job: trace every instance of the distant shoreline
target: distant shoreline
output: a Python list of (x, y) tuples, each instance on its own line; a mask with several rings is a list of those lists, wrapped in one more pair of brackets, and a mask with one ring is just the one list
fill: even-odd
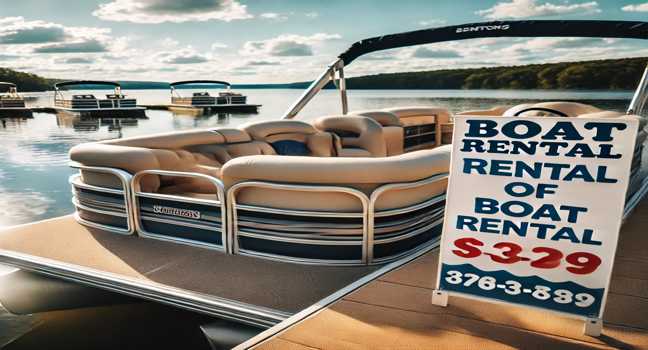
[[(479, 68), (453, 69), (378, 74), (346, 78), (346, 85), (348, 90), (553, 90), (582, 91), (631, 91), (635, 89), (648, 62), (648, 57), (613, 59), (526, 65)], [(12, 81), (18, 85), (20, 91), (48, 91), (54, 83), (66, 79), (47, 79), (31, 74), (13, 71), (5, 68), (0, 68), (0, 81)], [(233, 84), (233, 89), (306, 89), (312, 82), (293, 82), (295, 83)], [(153, 81), (118, 81), (124, 90), (169, 90), (169, 83)], [(205, 87), (187, 85), (179, 88), (190, 89), (200, 89)], [(335, 89), (334, 83), (329, 83), (324, 89)], [(90, 86), (82, 89), (93, 90)]]

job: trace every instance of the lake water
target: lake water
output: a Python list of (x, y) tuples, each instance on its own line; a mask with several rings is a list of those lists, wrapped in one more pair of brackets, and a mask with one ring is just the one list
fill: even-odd
[[(71, 192), (67, 178), (75, 172), (67, 166), (69, 149), (79, 143), (185, 129), (226, 126), (235, 126), (251, 121), (278, 119), (289, 106), (301, 94), (302, 90), (240, 90), (247, 95), (249, 103), (263, 104), (258, 114), (225, 114), (199, 117), (152, 110), (146, 111), (147, 119), (134, 120), (120, 119), (83, 119), (51, 114), (35, 113), (33, 119), (4, 119), (0, 125), (0, 228), (72, 213)], [(351, 110), (374, 109), (399, 106), (420, 105), (444, 107), (453, 112), (544, 100), (576, 100), (595, 105), (601, 108), (622, 111), (626, 109), (632, 94), (628, 92), (576, 92), (480, 90), (476, 91), (456, 90), (398, 90), (394, 91), (378, 90), (349, 90), (349, 105)], [(320, 93), (300, 115), (300, 119), (308, 120), (320, 116), (340, 113), (341, 109), (338, 92), (331, 90)], [(0, 305), (0, 346), (33, 326), (38, 320), (30, 316), (14, 316), (3, 313)], [(127, 91), (131, 97), (137, 97), (140, 104), (163, 104), (169, 101), (169, 91), (155, 90)], [(52, 102), (52, 93), (29, 94), (35, 98), (27, 103), (33, 106), (50, 106)], [(7, 273), (12, 269), (0, 265), (0, 274)], [(101, 91), (87, 91), (96, 95), (105, 93)]]
[[(226, 114), (198, 117), (162, 111), (150, 110), (146, 112), (148, 118), (143, 120), (109, 119), (83, 119), (51, 114), (35, 113), (33, 120), (6, 119), (0, 127), (0, 210), (0, 227), (15, 225), (72, 213), (71, 194), (67, 178), (75, 172), (67, 166), (69, 149), (78, 143), (185, 129), (226, 126), (236, 126), (250, 121), (278, 119), (303, 91), (295, 89), (279, 90), (240, 90), (247, 95), (250, 103), (262, 104), (258, 114)], [(509, 105), (536, 100), (557, 100), (576, 99), (608, 109), (625, 110), (632, 95), (628, 92), (565, 92), (543, 91), (465, 90), (353, 90), (348, 92), (350, 110), (371, 109), (412, 105), (424, 105), (444, 107), (453, 112), (472, 109), (487, 108), (497, 105)], [(300, 119), (308, 120), (319, 116), (340, 113), (339, 94), (332, 89), (321, 92), (300, 114)], [(169, 92), (164, 90), (136, 90), (127, 92), (128, 96), (136, 97), (141, 104), (168, 104)], [(52, 104), (52, 93), (33, 94), (35, 98), (27, 103), (33, 106), (48, 106)], [(96, 90), (88, 93), (100, 95), (105, 92)]]

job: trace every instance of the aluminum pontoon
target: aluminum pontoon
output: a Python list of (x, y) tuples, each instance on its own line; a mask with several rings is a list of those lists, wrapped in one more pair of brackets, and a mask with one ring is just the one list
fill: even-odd
[(18, 94), (17, 87), (14, 83), (6, 82), (0, 82), (0, 118), (27, 118), (32, 117), (32, 113), (30, 109), (25, 107), (25, 100), (22, 96)]
[[(188, 112), (194, 114), (208, 114), (220, 112), (256, 112), (261, 105), (247, 103), (247, 96), (231, 91), (231, 84), (225, 81), (207, 80), (192, 80), (188, 81), (181, 81), (170, 83), (171, 99), (171, 103), (168, 107), (169, 110), (177, 112)], [(207, 91), (194, 92), (189, 96), (183, 96), (180, 91), (185, 88), (208, 87), (213, 87), (215, 86), (226, 86), (226, 91), (219, 92), (217, 96), (213, 96)]]
[[(101, 81), (79, 80), (81, 81), (72, 81), (62, 82), (54, 84), (54, 108), (58, 112), (86, 117), (105, 117), (109, 118), (130, 117), (145, 117), (145, 108), (137, 106), (137, 101), (133, 98), (128, 98), (122, 93), (120, 84), (116, 82), (105, 81)], [(114, 90), (112, 94), (106, 94), (106, 98), (99, 98), (92, 94), (87, 93), (81, 94), (74, 94), (67, 96), (62, 92), (65, 90), (96, 88), (97, 87), (106, 87)]]
[[(0, 236), (0, 262), (65, 279), (267, 328), (304, 309), (308, 309), (292, 319), (318, 310), (362, 286), (434, 249), (438, 244), (443, 216), (450, 151), (452, 116), (447, 110), (431, 106), (396, 107), (379, 110), (349, 111), (343, 68), (359, 56), (373, 51), (452, 40), (486, 37), (577, 37), (648, 38), (648, 23), (595, 21), (510, 21), (466, 24), (377, 37), (358, 42), (336, 59), (286, 112), (283, 119), (252, 123), (236, 128), (193, 130), (104, 141), (75, 146), (70, 153), (72, 166), (80, 171), (70, 178), (75, 214), (9, 229)], [(642, 162), (646, 133), (646, 108), (648, 104), (648, 72), (647, 68), (626, 113), (605, 111), (591, 105), (560, 101), (542, 102), (475, 111), (464, 111), (460, 114), (501, 116), (505, 118), (546, 115), (570, 118), (639, 118), (640, 126), (625, 211), (630, 214), (648, 189), (646, 162)], [(332, 80), (340, 90), (341, 115), (323, 116), (310, 123), (293, 120), (313, 96)], [(433, 274), (411, 278), (433, 280)]]

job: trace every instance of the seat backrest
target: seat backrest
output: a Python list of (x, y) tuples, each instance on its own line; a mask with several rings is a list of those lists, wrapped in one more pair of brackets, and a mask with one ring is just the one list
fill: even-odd
[(510, 108), (509, 106), (496, 106), (489, 109), (481, 110), (469, 110), (456, 113), (456, 115), (464, 115), (485, 116), (502, 116), (506, 110)]
[(306, 156), (329, 157), (334, 155), (334, 150), (333, 135), (327, 132), (323, 132), (316, 129), (310, 124), (301, 121), (291, 120), (278, 120), (274, 121), (265, 121), (252, 123), (241, 126), (244, 131), (250, 135), (253, 140), (266, 143), (271, 146), (278, 155), (297, 155)]
[(364, 111), (354, 111), (349, 114), (362, 116), (370, 118), (379, 123), (382, 127), (385, 139), (387, 155), (390, 156), (402, 154), (404, 151), (404, 130), (399, 118), (394, 114), (390, 112), (377, 110), (368, 110)]
[[(275, 156), (254, 156), (235, 159), (225, 165), (222, 170), (222, 177), (226, 188), (245, 181), (264, 181), (302, 185), (322, 185), (350, 187), (363, 192), (369, 197), (376, 188), (383, 185), (395, 183), (413, 182), (449, 172), (450, 146), (444, 146), (433, 149), (422, 150), (391, 157), (334, 158), (312, 157), (284, 157), (280, 159)], [(358, 210), (362, 207), (358, 200), (346, 193), (334, 192), (308, 192), (258, 188), (247, 188), (240, 191), (237, 197), (237, 203), (284, 209), (303, 210), (318, 210), (335, 211)], [(382, 197), (376, 204), (376, 210), (400, 208), (422, 202), (438, 194), (444, 193), (447, 185), (444, 179), (422, 187), (392, 190)]]
[[(601, 112), (600, 108), (585, 104), (573, 102), (550, 101), (548, 102), (544, 102), (532, 104), (522, 104), (511, 107), (502, 114), (505, 116), (518, 116), (522, 117), (541, 116), (557, 116), (576, 117), (585, 114)], [(560, 113), (561, 115), (551, 112), (552, 110)]]
[(386, 144), (381, 125), (374, 120), (370, 118), (362, 116), (349, 116), (341, 115), (339, 116), (329, 116), (318, 118), (313, 124), (317, 129), (335, 134), (339, 140), (336, 144), (337, 157), (383, 157), (387, 155)]
[(403, 126), (438, 123), (443, 124), (450, 123), (451, 114), (447, 109), (434, 107), (422, 106), (410, 106), (406, 107), (398, 107), (383, 109), (385, 111), (395, 114), (399, 119)]

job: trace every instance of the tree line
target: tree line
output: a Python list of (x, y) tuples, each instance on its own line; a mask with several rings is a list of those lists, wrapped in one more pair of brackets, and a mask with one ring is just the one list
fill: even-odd
[[(425, 71), (381, 74), (347, 78), (347, 88), (352, 89), (531, 89), (634, 90), (638, 83), (648, 62), (648, 57), (636, 58), (615, 59), (516, 66)], [(47, 79), (34, 74), (20, 72), (0, 67), (0, 81), (13, 82), (18, 86), (19, 91), (40, 91), (51, 90), (53, 84), (61, 79)], [(168, 89), (168, 83), (135, 81), (125, 81), (121, 83), (125, 89)], [(300, 82), (285, 84), (244, 84), (234, 87), (249, 88), (306, 88), (311, 82)], [(335, 88), (332, 83), (325, 88)]]
[(632, 58), (527, 65), (517, 66), (462, 69), (451, 69), (428, 71), (382, 74), (348, 78), (346, 86), (350, 89), (572, 89), (595, 90), (634, 90), (637, 86), (639, 81), (648, 62), (647, 56), (640, 58)]

